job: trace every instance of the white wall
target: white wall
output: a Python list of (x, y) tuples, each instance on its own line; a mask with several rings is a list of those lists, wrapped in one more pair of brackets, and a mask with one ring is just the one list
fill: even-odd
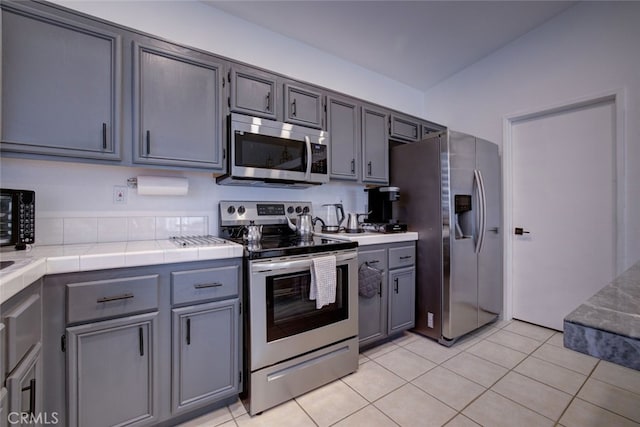
[[(37, 196), (37, 216), (40, 224), (52, 224), (41, 219), (62, 218), (161, 216), (208, 216), (208, 231), (217, 234), (217, 202), (224, 199), (275, 200), (312, 200), (318, 214), (321, 203), (344, 202), (346, 210), (364, 212), (366, 197), (362, 186), (350, 183), (334, 183), (307, 190), (259, 189), (217, 186), (210, 173), (155, 171), (149, 169), (2, 158), (0, 176), (2, 187), (35, 189)], [(269, 31), (196, 1), (74, 1), (54, 0), (60, 5), (135, 29), (261, 67), (415, 115), (421, 115), (423, 111), (423, 94), (417, 90), (311, 47)], [(185, 176), (190, 180), (190, 190), (187, 197), (143, 197), (130, 190), (127, 205), (114, 205), (112, 196), (114, 185), (126, 185), (126, 178), (142, 175)], [(42, 229), (36, 234), (48, 243), (55, 242), (62, 234), (56, 233), (53, 237)]]
[(454, 129), (474, 134), (502, 145), (503, 135), (503, 118), (522, 112), (531, 112), (569, 103), (587, 97), (622, 90), (626, 104), (624, 109), (625, 174), (626, 259), (623, 264), (629, 266), (640, 258), (640, 154), (640, 24), (640, 2), (581, 2), (521, 38), (448, 79), (425, 94), (425, 116), (434, 121), (444, 123)]

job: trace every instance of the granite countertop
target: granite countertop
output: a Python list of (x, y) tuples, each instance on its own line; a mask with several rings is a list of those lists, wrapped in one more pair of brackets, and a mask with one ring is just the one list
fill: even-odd
[(625, 336), (640, 339), (640, 261), (607, 285), (566, 317), (565, 321), (583, 325)]
[(564, 343), (565, 347), (625, 366), (640, 370), (640, 262), (638, 262), (611, 282), (564, 318)]
[(66, 245), (34, 246), (28, 251), (0, 252), (0, 261), (15, 261), (13, 265), (0, 270), (0, 304), (45, 275), (73, 272), (183, 262), (243, 257), (243, 246), (229, 241), (208, 246), (192, 247), (179, 247), (169, 239), (153, 241), (137, 241)]

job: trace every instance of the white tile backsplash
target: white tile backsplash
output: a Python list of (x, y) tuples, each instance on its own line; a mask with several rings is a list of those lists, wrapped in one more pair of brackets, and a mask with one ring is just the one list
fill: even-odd
[(203, 235), (210, 234), (209, 227), (209, 216), (136, 216), (126, 217), (107, 216), (103, 217), (38, 218), (37, 217), (36, 246), (55, 245), (65, 245), (118, 242), (162, 240), (172, 236), (191, 235)]

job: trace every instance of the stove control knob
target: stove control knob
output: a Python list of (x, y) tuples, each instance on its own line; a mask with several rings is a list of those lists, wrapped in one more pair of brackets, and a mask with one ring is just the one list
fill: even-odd
[(294, 210), (293, 206), (289, 206), (287, 209), (287, 211), (290, 215), (291, 214), (295, 211)]
[(305, 214), (309, 213), (309, 207), (307, 206), (306, 205), (303, 209), (303, 213)]
[(241, 205), (242, 206), (239, 206), (237, 210), (238, 214), (243, 215), (246, 211), (245, 207)]
[(236, 210), (234, 206), (232, 205), (227, 208), (227, 213), (232, 215), (233, 214), (234, 214)]
[(296, 213), (300, 214), (302, 212), (302, 208), (299, 206), (298, 205), (295, 209)]

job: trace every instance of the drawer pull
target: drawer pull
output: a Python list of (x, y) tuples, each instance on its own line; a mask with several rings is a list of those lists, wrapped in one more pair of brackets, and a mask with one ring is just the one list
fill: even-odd
[(368, 261), (367, 264), (375, 264), (381, 262), (378, 260), (370, 260), (372, 261)]
[(120, 295), (111, 297), (103, 297), (98, 299), (96, 303), (104, 303), (114, 301), (127, 299), (134, 298), (134, 294), (130, 293)]
[(142, 327), (139, 327), (139, 353), (141, 357), (144, 356), (144, 332)]
[(410, 255), (406, 255), (408, 256), (403, 256), (399, 257), (400, 260), (409, 259), (413, 257)]
[(187, 318), (186, 321), (186, 344), (189, 345), (191, 344), (191, 322), (190, 318)]
[(214, 283), (196, 284), (194, 286), (195, 289), (203, 289), (207, 288), (220, 287), (224, 285), (221, 283), (216, 282)]

